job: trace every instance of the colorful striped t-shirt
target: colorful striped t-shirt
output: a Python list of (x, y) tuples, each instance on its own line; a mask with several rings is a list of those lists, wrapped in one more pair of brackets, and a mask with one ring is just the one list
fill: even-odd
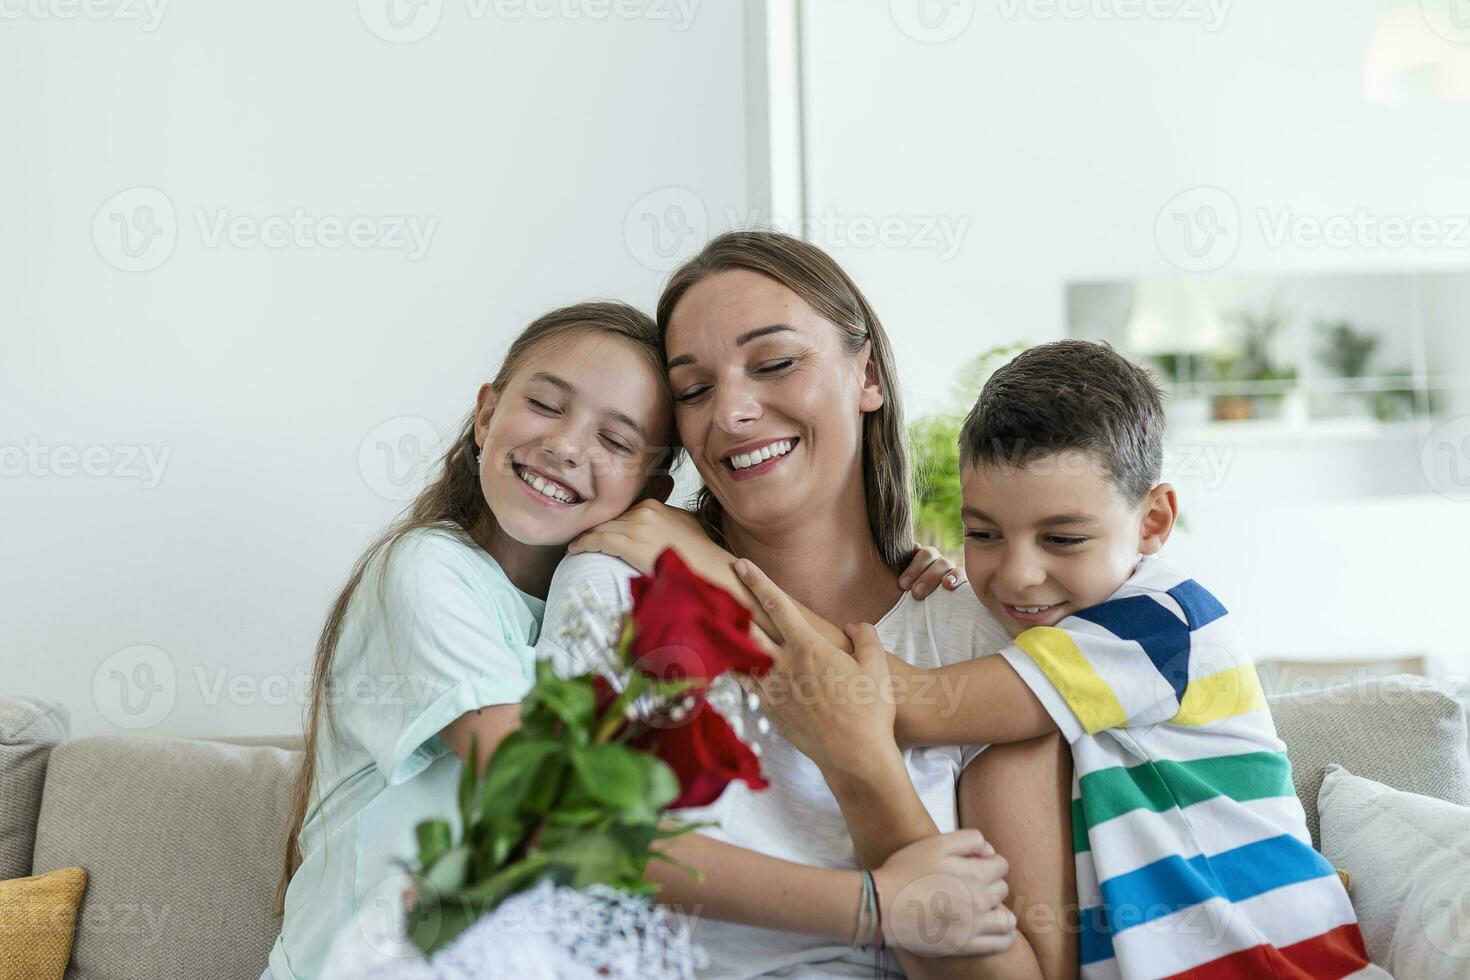
[(1027, 629), (1002, 654), (1035, 693), (1070, 744), (1074, 759), (1072, 818), (1081, 927), (1080, 956), (1082, 978), (1293, 978), (1387, 977), (1370, 964), (1350, 901), (1332, 865), (1313, 849), (1290, 769), (1252, 663), (1242, 653), (1226, 610), (1208, 591), (1155, 556), (1145, 556), (1127, 582), (1107, 600), (1050, 626)]

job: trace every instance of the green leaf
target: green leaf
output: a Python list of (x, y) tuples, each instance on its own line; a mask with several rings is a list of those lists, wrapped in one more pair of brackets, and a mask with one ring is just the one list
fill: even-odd
[(499, 746), (486, 771), (480, 795), (481, 811), (493, 827), (501, 826), (513, 819), (520, 810), (527, 795), (531, 790), (546, 759), (562, 750), (562, 746), (553, 740), (517, 738), (513, 734)]
[(589, 675), (567, 679), (558, 676), (547, 661), (538, 661), (536, 683), (528, 697), (528, 701), (548, 709), (562, 721), (572, 733), (586, 733), (595, 718), (596, 698)]
[(484, 880), (461, 890), (458, 897), (479, 903), (489, 910), (505, 898), (529, 884), (551, 865), (551, 858), (544, 853), (536, 853), (502, 869)]
[(557, 880), (573, 888), (584, 888), (595, 883), (615, 884), (622, 879), (638, 876), (641, 863), (613, 833), (605, 830), (590, 830), (578, 834), (573, 838), (558, 846), (541, 852), (551, 863)]
[(461, 818), (461, 827), (467, 830), (474, 824), (476, 794), (475, 790), (479, 781), (478, 776), (478, 734), (472, 734), (469, 749), (468, 760), (464, 762), (458, 790), (458, 806)]
[(441, 895), (459, 890), (465, 882), (472, 853), (467, 845), (459, 845), (444, 852), (426, 871), (424, 877), (429, 893)]
[(522, 803), (522, 811), (543, 815), (549, 812), (555, 804), (563, 788), (569, 761), (560, 753), (555, 753), (544, 758), (535, 778)]
[(419, 866), (425, 868), (432, 866), (452, 845), (451, 828), (447, 821), (437, 819), (419, 823), (416, 828)]
[(580, 785), (593, 799), (614, 809), (625, 822), (656, 822), (663, 807), (676, 798), (679, 791), (678, 780), (667, 765), (655, 757), (618, 744), (595, 744), (576, 748), (572, 753), (572, 761)]
[(445, 902), (433, 901), (422, 902), (407, 913), (407, 936), (416, 948), (426, 954), (431, 954), (448, 945), (482, 915), (485, 907), (456, 899), (451, 899)]

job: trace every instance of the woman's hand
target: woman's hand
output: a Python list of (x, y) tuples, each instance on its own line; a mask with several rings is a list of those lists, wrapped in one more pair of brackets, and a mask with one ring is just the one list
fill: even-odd
[(693, 513), (646, 498), (634, 505), (617, 518), (596, 526), (575, 539), (568, 547), (568, 553), (597, 552), (620, 558), (645, 575), (652, 574), (657, 555), (671, 546), (693, 570), (717, 583), (729, 577), (729, 567), (734, 558), (710, 540)]
[(765, 713), (782, 734), (820, 767), (829, 781), (868, 768), (902, 763), (894, 737), (895, 702), (886, 653), (872, 625), (846, 626), (845, 632), (855, 646), (852, 655), (833, 645), (808, 624), (796, 604), (750, 561), (742, 559), (735, 563), (735, 571), (779, 633), (773, 642), (757, 631), (756, 637), (775, 662), (769, 672), (755, 681), (762, 691)]
[(964, 572), (934, 547), (923, 547), (917, 550), (912, 560), (899, 579), (899, 588), (912, 592), (915, 599), (922, 599), (941, 585), (952, 592), (968, 584)]
[(1002, 904), (1009, 891), (1005, 878), (1009, 865), (977, 831), (967, 829), (921, 839), (897, 851), (873, 873), (878, 894), (885, 944), (925, 956), (974, 956), (1002, 952), (1010, 948), (1016, 937), (1016, 917)]

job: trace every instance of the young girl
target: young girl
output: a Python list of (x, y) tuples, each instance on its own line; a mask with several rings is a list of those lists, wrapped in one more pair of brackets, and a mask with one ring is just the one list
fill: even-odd
[[(666, 470), (678, 450), (656, 326), (648, 317), (621, 303), (586, 303), (554, 311), (533, 322), (514, 342), (494, 380), (480, 387), (475, 408), (444, 457), (437, 478), (364, 553), (331, 609), (317, 647), (302, 769), (295, 787), (282, 896), (284, 920), (265, 975), (280, 980), (316, 978), (334, 935), (365, 901), (400, 903), (407, 880), (401, 869), (415, 851), (414, 828), (422, 819), (454, 817), (455, 785), (474, 736), (481, 767), (501, 739), (519, 724), (519, 703), (533, 683), (535, 652), (548, 584), (571, 539), (617, 516), (644, 496), (662, 500), (673, 487)], [(955, 847), (925, 841), (925, 847), (894, 855), (889, 872), (895, 888), (943, 869), (955, 873)], [(820, 877), (832, 923), (851, 922), (862, 887), (855, 874), (802, 869)], [(915, 556), (913, 579), (934, 559), (932, 551)], [(939, 564), (922, 579), (930, 590), (949, 566)]]

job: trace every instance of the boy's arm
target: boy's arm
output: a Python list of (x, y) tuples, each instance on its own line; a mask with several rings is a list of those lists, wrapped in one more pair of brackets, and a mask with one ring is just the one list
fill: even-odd
[(889, 663), (897, 699), (895, 736), (900, 746), (991, 744), (1021, 741), (1060, 730), (1041, 702), (1002, 655), (991, 655), (934, 669), (918, 668), (890, 654)]

